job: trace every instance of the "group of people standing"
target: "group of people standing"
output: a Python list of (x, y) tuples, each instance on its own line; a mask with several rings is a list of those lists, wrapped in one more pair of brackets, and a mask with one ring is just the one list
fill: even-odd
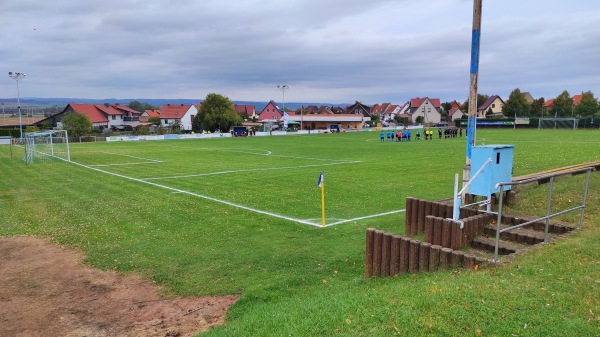
[[(406, 129), (402, 131), (387, 130), (387, 132), (382, 130), (380, 133), (380, 141), (383, 142), (388, 141), (395, 142), (410, 141), (412, 137), (412, 131)], [(439, 139), (446, 138), (455, 138), (459, 135), (461, 138), (463, 132), (462, 128), (445, 128), (447, 129), (438, 128), (438, 135)], [(435, 132), (431, 129), (424, 129), (423, 132), (425, 140), (432, 140)], [(421, 140), (421, 130), (419, 129), (416, 133), (416, 140)]]

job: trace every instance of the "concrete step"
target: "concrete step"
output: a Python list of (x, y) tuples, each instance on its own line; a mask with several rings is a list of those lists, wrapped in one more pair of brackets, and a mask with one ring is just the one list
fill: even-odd
[[(500, 239), (498, 247), (499, 247), (498, 252), (499, 255), (507, 255), (515, 253), (529, 248), (529, 245), (519, 243)], [(495, 237), (478, 236), (471, 241), (471, 247), (476, 249), (485, 250), (493, 253), (495, 250)]]

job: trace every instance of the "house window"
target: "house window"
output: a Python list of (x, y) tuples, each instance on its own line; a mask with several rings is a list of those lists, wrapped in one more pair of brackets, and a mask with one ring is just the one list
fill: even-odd
[(112, 115), (112, 120), (116, 120), (116, 115)]
[(164, 122), (165, 125), (168, 125), (169, 124), (169, 120), (167, 119), (165, 119)]
[(495, 104), (492, 104), (492, 108), (495, 108)]

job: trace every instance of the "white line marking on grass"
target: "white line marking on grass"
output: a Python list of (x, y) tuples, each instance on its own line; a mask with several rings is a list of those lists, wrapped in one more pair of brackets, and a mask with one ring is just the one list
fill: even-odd
[(70, 163), (92, 170), (125, 179), (142, 183), (172, 191), (173, 192), (177, 192), (220, 203), (252, 212), (270, 216), (298, 223), (319, 227), (321, 226), (312, 222), (283, 215), (256, 209), (250, 207), (203, 195), (155, 183), (146, 181), (139, 179), (107, 171), (72, 161)]
[(163, 163), (163, 161), (147, 158), (146, 158), (130, 155), (113, 153), (109, 152), (101, 152), (101, 153), (113, 155), (122, 156), (136, 159), (145, 160), (144, 162), (132, 162), (128, 163), (108, 164), (102, 164), (88, 165), (91, 166), (95, 167), (114, 166), (120, 166), (137, 165), (148, 164)]
[(170, 147), (189, 149), (209, 150), (214, 151), (233, 152), (238, 153), (251, 154), (267, 156), (286, 158), (298, 159), (311, 160), (328, 161), (337, 162), (347, 162), (347, 160), (335, 160), (327, 158), (320, 158), (302, 157), (282, 155), (276, 155), (271, 152), (273, 151), (263, 150), (259, 150), (265, 152), (263, 153), (252, 152), (246, 151), (241, 151), (226, 149), (201, 148), (186, 147), (180, 146), (172, 146)]
[(401, 209), (403, 210), (399, 210), (382, 213), (371, 215), (356, 218), (345, 220), (344, 220), (329, 224), (326, 226), (332, 226), (345, 223), (350, 222), (367, 219), (377, 217), (388, 215), (405, 212), (407, 210), (405, 209)]
[(343, 162), (324, 164), (316, 164), (296, 166), (277, 167), (265, 168), (260, 168), (240, 170), (231, 170), (215, 172), (207, 173), (186, 175), (176, 176), (163, 177), (141, 178), (140, 180), (148, 181), (149, 180), (175, 179), (208, 176), (215, 175), (237, 173), (263, 171), (275, 170), (290, 169), (306, 168), (313, 167), (319, 167), (336, 165), (347, 164), (359, 163), (362, 161), (349, 161), (347, 162)]

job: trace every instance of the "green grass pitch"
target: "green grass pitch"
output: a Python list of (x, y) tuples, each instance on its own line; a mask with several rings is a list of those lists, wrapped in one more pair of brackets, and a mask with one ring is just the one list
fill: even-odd
[[(18, 157), (18, 148), (11, 160), (8, 146), (0, 147), (0, 235), (43, 235), (86, 252), (88, 264), (101, 268), (140, 273), (165, 286), (168, 291), (178, 295), (240, 294), (240, 300), (230, 311), (228, 325), (209, 331), (207, 335), (302, 336), (475, 335), (478, 330), (484, 335), (597, 335), (600, 330), (600, 277), (598, 240), (600, 236), (598, 173), (593, 173), (586, 227), (563, 242), (554, 243), (517, 259), (513, 264), (480, 271), (444, 272), (433, 275), (413, 275), (363, 281), (365, 229), (372, 227), (403, 235), (405, 198), (409, 196), (431, 200), (451, 197), (455, 172), (461, 174), (465, 161), (465, 138), (398, 143), (380, 142), (378, 132), (190, 140), (71, 144), (71, 163), (56, 162), (25, 165)], [(600, 133), (596, 130), (514, 130), (482, 129), (477, 132), (477, 144), (515, 144), (514, 176), (600, 159)], [(324, 171), (327, 228), (321, 228), (321, 191), (316, 185), (320, 171)]]

